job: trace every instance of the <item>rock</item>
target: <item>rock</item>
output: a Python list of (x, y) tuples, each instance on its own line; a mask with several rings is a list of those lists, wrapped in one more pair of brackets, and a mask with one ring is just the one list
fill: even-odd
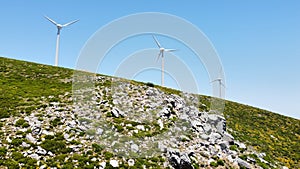
[(123, 116), (124, 118), (125, 113), (114, 107), (111, 112), (113, 115), (113, 116), (118, 118), (119, 116)]
[(76, 127), (76, 121), (74, 120), (70, 121), (68, 121), (67, 124), (69, 127), (74, 128)]
[(106, 162), (101, 162), (99, 168), (100, 169), (104, 169), (106, 166)]
[(136, 125), (137, 129), (144, 131), (145, 131), (145, 129), (144, 125), (137, 125), (137, 127)]
[(6, 140), (9, 144), (10, 143), (13, 141), (8, 137), (7, 136)]
[(119, 162), (116, 160), (110, 160), (110, 165), (113, 167), (119, 167)]
[(230, 144), (228, 145), (233, 145), (234, 143), (234, 137), (233, 136), (226, 132), (224, 132), (223, 135), (222, 139), (225, 141), (226, 141)]
[(155, 96), (157, 94), (151, 89), (149, 89), (145, 92), (147, 96)]
[(288, 167), (284, 166), (282, 167), (280, 168), (282, 169), (290, 169)]
[(131, 147), (131, 151), (136, 152), (140, 151), (139, 150), (139, 146), (136, 144), (132, 144)]
[(243, 167), (247, 169), (251, 169), (251, 165), (247, 162), (239, 158), (237, 158), (237, 162), (240, 167)]
[(161, 119), (160, 119), (157, 121), (160, 127), (160, 129), (161, 131), (164, 127), (163, 123)]
[(169, 161), (172, 166), (176, 169), (193, 169), (193, 165), (192, 167), (191, 161), (187, 154), (185, 153), (184, 153), (180, 155), (180, 153), (179, 152), (169, 151)]
[(45, 130), (42, 130), (42, 134), (47, 135), (49, 135), (54, 136), (54, 132)]
[(52, 157), (55, 155), (50, 151), (49, 150), (47, 154)]
[(128, 162), (128, 166), (134, 166), (135, 162), (133, 159), (129, 159)]
[(99, 128), (97, 128), (96, 133), (98, 135), (102, 135), (103, 131), (103, 129)]
[(246, 149), (247, 148), (245, 144), (244, 143), (236, 142), (237, 146), (242, 149)]
[(211, 126), (209, 124), (205, 123), (202, 125), (202, 127), (203, 129), (206, 134), (210, 134), (212, 130)]
[(222, 121), (221, 121), (217, 123), (216, 128), (219, 133), (222, 134), (226, 131), (226, 127), (224, 127), (224, 124), (226, 124)]
[(47, 165), (45, 164), (41, 166), (40, 165), (39, 169), (46, 169), (47, 167)]
[(26, 148), (30, 147), (30, 144), (25, 143), (27, 142), (22, 142), (22, 145), (21, 146)]
[(159, 115), (163, 117), (163, 116), (168, 117), (170, 117), (171, 113), (171, 110), (169, 108), (165, 107), (159, 112)]
[(207, 140), (214, 144), (217, 140), (221, 139), (221, 135), (218, 133), (211, 133), (210, 137), (209, 135), (209, 140)]
[(36, 152), (37, 154), (42, 155), (46, 155), (47, 153), (47, 151), (39, 146), (38, 145)]
[(256, 162), (257, 161), (253, 158), (247, 156), (247, 161), (250, 163), (255, 164)]
[(31, 133), (30, 133), (26, 135), (26, 139), (30, 142), (34, 144), (36, 143), (36, 139), (33, 137)]
[(37, 154), (32, 154), (28, 155), (28, 156), (34, 159), (39, 160), (40, 158), (41, 157)]
[(191, 163), (191, 161), (187, 154), (183, 154), (182, 156), (181, 154), (180, 163), (180, 169), (193, 169), (193, 167)]
[(169, 159), (169, 161), (171, 165), (172, 166), (176, 169), (180, 169), (180, 157), (178, 155), (174, 154), (173, 153)]
[(68, 140), (70, 136), (70, 135), (66, 133), (65, 135), (64, 133), (64, 139)]
[(229, 147), (229, 143), (225, 141), (221, 141), (223, 142), (219, 143), (220, 146), (222, 151), (226, 151)]
[(81, 131), (86, 131), (88, 129), (84, 126), (80, 126), (82, 125), (78, 126), (78, 129)]
[(37, 135), (41, 134), (42, 130), (41, 132), (41, 127), (37, 126), (33, 126), (35, 127), (32, 127), (32, 134)]

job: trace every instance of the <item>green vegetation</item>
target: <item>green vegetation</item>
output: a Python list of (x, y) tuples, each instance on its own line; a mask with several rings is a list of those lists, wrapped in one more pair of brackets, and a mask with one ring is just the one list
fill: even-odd
[(73, 72), (69, 69), (62, 68), (21, 61), (10, 59), (0, 57), (0, 94), (0, 118), (4, 118), (13, 115), (17, 115), (20, 113), (28, 113), (44, 105), (39, 101), (42, 96), (46, 97), (51, 96), (56, 96), (52, 98), (57, 98), (58, 96), (67, 92), (71, 92), (71, 82), (65, 82), (65, 80), (71, 77)]
[[(226, 101), (226, 104), (224, 114), (227, 121), (227, 126), (233, 131), (229, 130), (229, 131), (236, 139), (246, 143), (246, 144), (251, 146), (259, 152), (265, 152), (267, 155), (263, 158), (270, 162), (276, 160), (280, 162), (286, 166), (290, 168), (299, 168), (300, 164), (300, 140), (300, 120), (299, 120), (281, 115), (264, 110), (241, 104), (229, 101)], [(235, 149), (235, 147), (230, 147), (231, 149)]]
[[(72, 86), (71, 79), (74, 72), (69, 69), (44, 65), (4, 58), (0, 56), (0, 119), (13, 116), (17, 117), (23, 114), (29, 114), (34, 110), (47, 107), (47, 103), (60, 101), (60, 95), (64, 95), (67, 92), (71, 93)], [(249, 106), (229, 101), (225, 101), (226, 104), (224, 114), (227, 121), (228, 132), (233, 135), (236, 139), (241, 141), (252, 147), (259, 152), (266, 152), (264, 159), (270, 162), (275, 160), (290, 168), (300, 168), (300, 120), (287, 117), (274, 113)], [(61, 134), (54, 137), (50, 137), (43, 141), (41, 145), (44, 149), (58, 153), (59, 157), (47, 160), (47, 164), (56, 167), (59, 165), (63, 168), (70, 168), (70, 160), (78, 158), (74, 155), (68, 162), (63, 162), (63, 154), (70, 152), (62, 138)], [(20, 154), (13, 154), (17, 156), (12, 159), (2, 159), (8, 154), (6, 149), (0, 146), (0, 165), (8, 166), (8, 168), (19, 168), (18, 163), (24, 163), (25, 168), (31, 164), (36, 162), (30, 158), (21, 157)], [(133, 124), (129, 126), (120, 125), (120, 121), (113, 121), (113, 124), (119, 132), (123, 132), (135, 129), (140, 123), (134, 122), (123, 122), (126, 124)], [(204, 111), (209, 110), (211, 97), (199, 95), (199, 101), (203, 104), (199, 104), (199, 110)], [(136, 166), (145, 165), (151, 167), (156, 163), (148, 159), (136, 159)], [(141, 132), (135, 137), (141, 137), (155, 135), (157, 131), (155, 126), (148, 131)], [(169, 94), (175, 94), (180, 95), (180, 91), (155, 85), (153, 86)], [(78, 162), (84, 166), (88, 160), (91, 167), (95, 164), (85, 155), (80, 155)], [(107, 158), (114, 156), (109, 152), (105, 153), (101, 146), (100, 147), (93, 145), (94, 152), (99, 152), (104, 153)], [(19, 118), (14, 125), (23, 128), (28, 127), (28, 123), (23, 119)], [(11, 144), (15, 147), (19, 146), (26, 139), (22, 138), (13, 139)], [(138, 85), (152, 86), (152, 84), (133, 81), (129, 81), (131, 84)], [(102, 85), (108, 87), (112, 85), (112, 80), (105, 80)], [(50, 123), (55, 126), (60, 124), (60, 119), (56, 118)], [(111, 104), (112, 100), (110, 95), (105, 97)], [(222, 165), (221, 161), (216, 161), (212, 165)], [(230, 149), (239, 151), (238, 147), (231, 146)], [(108, 117), (112, 119), (109, 109), (107, 111)], [(267, 168), (266, 164), (261, 163), (262, 168)], [(91, 122), (87, 119), (80, 119), (84, 122)], [(94, 131), (87, 131), (88, 134), (94, 134)], [(0, 125), (1, 129), (4, 125), (1, 121)], [(43, 120), (41, 113), (39, 120)], [(81, 136), (87, 134), (82, 131)], [(30, 128), (25, 133), (30, 133)], [(172, 123), (177, 119), (171, 119)], [(19, 133), (20, 135), (24, 135), (24, 133)], [(256, 156), (251, 158), (257, 159)], [(122, 78), (123, 81), (128, 81)], [(26, 160), (27, 162), (21, 162)]]
[(60, 125), (64, 124), (61, 122), (60, 118), (55, 118), (54, 120), (50, 121), (50, 124), (55, 127), (59, 125)]

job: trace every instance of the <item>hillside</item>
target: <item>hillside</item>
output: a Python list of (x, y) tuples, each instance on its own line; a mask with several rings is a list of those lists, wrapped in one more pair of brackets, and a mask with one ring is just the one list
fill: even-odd
[[(148, 83), (144, 83), (81, 72), (86, 79), (77, 79), (78, 84), (83, 86), (73, 94), (78, 96), (72, 98), (72, 82), (73, 70), (4, 58), (0, 56), (0, 128), (0, 167), (16, 168), (23, 167), (28, 168), (36, 166), (40, 168), (54, 167), (59, 168), (112, 168), (116, 166), (123, 168), (187, 168), (277, 168), (284, 166), (291, 168), (300, 168), (300, 120), (295, 119), (249, 106), (225, 100), (224, 118), (209, 111), (211, 97), (181, 93), (176, 90), (165, 88)], [(87, 79), (95, 81), (95, 91), (83, 90)]]

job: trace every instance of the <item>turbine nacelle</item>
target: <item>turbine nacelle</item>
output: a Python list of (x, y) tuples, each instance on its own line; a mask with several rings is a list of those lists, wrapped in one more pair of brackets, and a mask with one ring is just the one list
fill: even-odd
[(57, 27), (57, 33), (56, 48), (55, 62), (55, 66), (58, 66), (58, 61), (59, 49), (60, 33), (60, 32), (62, 28), (70, 25), (75, 23), (79, 21), (80, 20), (75, 20), (71, 22), (61, 25), (63, 24), (59, 24), (55, 22), (55, 21), (50, 18), (46, 16), (44, 16), (45, 18)]
[(160, 57), (162, 58), (161, 61), (162, 65), (161, 70), (162, 77), (161, 75), (161, 86), (164, 86), (164, 52), (171, 52), (177, 50), (175, 49), (166, 49), (160, 45), (160, 44), (157, 39), (156, 39), (154, 35), (152, 35), (153, 38), (155, 42), (159, 49), (159, 54), (158, 52), (157, 61), (158, 61)]
[(58, 31), (58, 34), (62, 28), (70, 25), (75, 23), (79, 21), (80, 20), (75, 20), (62, 25), (62, 24), (57, 23), (53, 20), (50, 18), (46, 16), (44, 16), (45, 18), (57, 27)]
[(56, 25), (58, 29), (64, 28), (63, 27), (63, 25), (59, 24)]

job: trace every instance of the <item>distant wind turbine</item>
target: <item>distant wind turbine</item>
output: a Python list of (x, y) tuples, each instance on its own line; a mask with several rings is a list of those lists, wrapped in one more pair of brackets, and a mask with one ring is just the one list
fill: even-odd
[(218, 82), (219, 86), (219, 98), (221, 98), (222, 94), (221, 96), (222, 92), (221, 93), (222, 89), (222, 85), (225, 89), (225, 84), (221, 81), (223, 81), (222, 78), (218, 78), (212, 81), (211, 82), (211, 83), (216, 82)]
[(152, 36), (156, 43), (159, 49), (160, 50), (158, 55), (157, 58), (157, 62), (160, 56), (162, 59), (161, 74), (161, 86), (164, 86), (164, 52), (172, 52), (177, 50), (175, 49), (167, 49), (163, 48), (155, 37), (153, 34)]
[(53, 20), (46, 16), (43, 16), (57, 27), (57, 33), (56, 48), (55, 62), (55, 66), (58, 66), (58, 62), (59, 48), (60, 36), (60, 32), (62, 28), (70, 25), (75, 23), (79, 21), (80, 20), (75, 20), (68, 23), (62, 25), (57, 23)]

